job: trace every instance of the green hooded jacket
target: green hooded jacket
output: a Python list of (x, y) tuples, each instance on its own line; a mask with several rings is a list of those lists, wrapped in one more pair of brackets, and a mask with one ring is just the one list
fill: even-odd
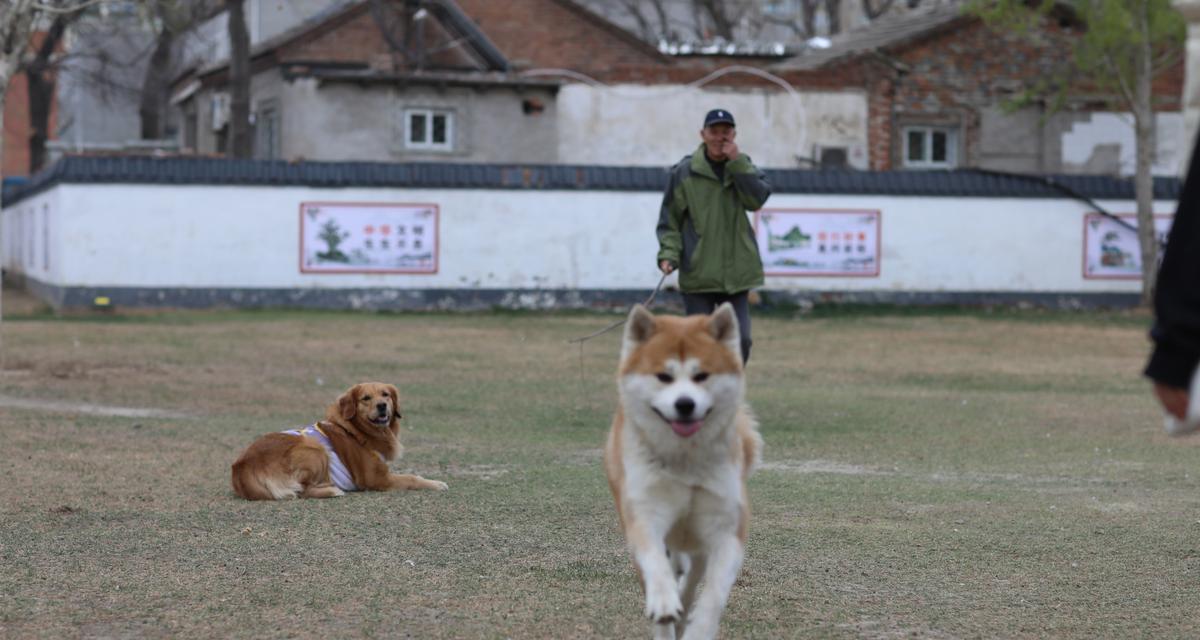
[(755, 167), (747, 155), (741, 154), (734, 160), (726, 162), (723, 181), (719, 181), (705, 155), (704, 144), (697, 151), (682, 160), (672, 168), (662, 204), (657, 229), (660, 248), (656, 263), (666, 260), (680, 270), (679, 287), (685, 293), (738, 293), (763, 285), (763, 268), (753, 229), (746, 212), (760, 209), (772, 192), (764, 174)]

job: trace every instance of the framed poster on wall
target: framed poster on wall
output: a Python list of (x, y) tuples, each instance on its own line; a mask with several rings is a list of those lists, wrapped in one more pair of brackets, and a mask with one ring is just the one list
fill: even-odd
[(766, 276), (823, 276), (878, 277), (880, 273), (880, 212), (875, 210), (787, 209), (763, 209), (755, 213), (755, 233)]
[(424, 203), (376, 203), (306, 202), (300, 204), (300, 272), (305, 273), (395, 273), (434, 274), (438, 268), (439, 205)]
[[(1093, 212), (1084, 215), (1084, 242), (1083, 275), (1084, 279), (1140, 279), (1142, 266), (1141, 253), (1136, 231), (1120, 224), (1109, 217)], [(1155, 232), (1161, 246), (1165, 241), (1173, 219), (1171, 215), (1155, 215)], [(1137, 229), (1137, 219), (1135, 214), (1120, 214), (1116, 217)]]

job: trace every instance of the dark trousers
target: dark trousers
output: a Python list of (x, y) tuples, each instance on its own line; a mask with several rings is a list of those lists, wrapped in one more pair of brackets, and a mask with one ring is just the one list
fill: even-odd
[(751, 332), (751, 327), (748, 304), (748, 290), (734, 294), (712, 293), (682, 293), (685, 311), (685, 315), (710, 314), (721, 304), (725, 302), (731, 303), (736, 314), (740, 331), (740, 344), (744, 364), (748, 361), (752, 345)]

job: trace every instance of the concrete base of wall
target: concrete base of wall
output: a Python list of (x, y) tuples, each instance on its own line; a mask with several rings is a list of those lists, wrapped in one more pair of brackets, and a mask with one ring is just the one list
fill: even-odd
[[(410, 311), (433, 310), (473, 311), (496, 309), (573, 310), (585, 309), (621, 311), (638, 302), (645, 302), (650, 290), (565, 290), (360, 288), (356, 289), (131, 288), (59, 287), (25, 277), (23, 287), (58, 311), (98, 308), (97, 299), (103, 297), (111, 308), (181, 308), (185, 309), (248, 308), (334, 309), (380, 311)], [(1138, 305), (1138, 294), (1062, 292), (965, 292), (945, 291), (923, 292), (873, 291), (791, 291), (766, 289), (757, 292), (761, 303), (769, 307), (807, 307), (826, 304), (925, 306), (944, 305), (984, 306), (1024, 306), (1061, 309), (1130, 308)], [(654, 305), (679, 310), (683, 307), (677, 290), (659, 291)]]

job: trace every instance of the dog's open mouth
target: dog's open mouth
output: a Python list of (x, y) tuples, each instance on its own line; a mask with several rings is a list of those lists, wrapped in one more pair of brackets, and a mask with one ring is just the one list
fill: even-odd
[(676, 435), (686, 438), (691, 436), (698, 432), (704, 422), (702, 420), (688, 421), (673, 420), (668, 422)]
[(390, 417), (386, 414), (381, 414), (383, 415), (378, 415), (371, 418), (370, 422), (377, 426), (384, 427), (388, 426), (390, 422)]
[(691, 437), (697, 433), (703, 425), (704, 419), (708, 415), (692, 420), (673, 420), (669, 419), (655, 408), (654, 410), (671, 428), (674, 433), (679, 436), (685, 438)]

